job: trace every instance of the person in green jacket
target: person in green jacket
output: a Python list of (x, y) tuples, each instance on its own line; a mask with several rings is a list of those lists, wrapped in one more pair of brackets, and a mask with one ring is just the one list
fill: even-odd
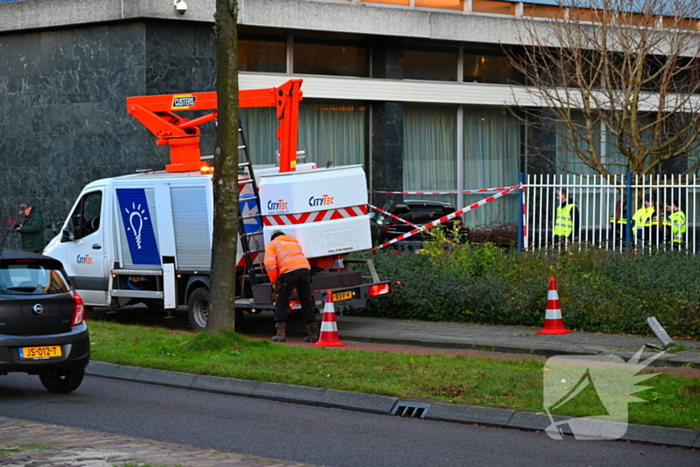
[(44, 222), (40, 207), (32, 206), (28, 203), (21, 203), (19, 210), (19, 214), (24, 216), (24, 221), (20, 224), (15, 226), (15, 230), (21, 235), (21, 247), (23, 251), (38, 253), (42, 252), (45, 246), (44, 231)]

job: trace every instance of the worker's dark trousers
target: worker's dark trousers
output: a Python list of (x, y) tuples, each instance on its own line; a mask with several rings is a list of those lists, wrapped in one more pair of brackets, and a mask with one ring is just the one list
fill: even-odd
[(275, 322), (286, 322), (289, 308), (289, 299), (294, 289), (296, 288), (298, 296), (301, 302), (302, 312), (306, 324), (315, 322), (315, 314), (310, 291), (310, 269), (299, 269), (285, 273), (280, 276), (276, 285), (277, 300), (275, 311)]

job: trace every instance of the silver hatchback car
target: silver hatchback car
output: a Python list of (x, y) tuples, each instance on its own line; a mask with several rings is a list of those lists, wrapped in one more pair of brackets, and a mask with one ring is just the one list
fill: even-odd
[(88, 330), (84, 321), (85, 307), (81, 298), (72, 288), (60, 262), (47, 256), (4, 250), (0, 250), (0, 376), (12, 372), (21, 372), (38, 375), (44, 387), (51, 392), (66, 393), (77, 389), (81, 383), (90, 357), (90, 346)]

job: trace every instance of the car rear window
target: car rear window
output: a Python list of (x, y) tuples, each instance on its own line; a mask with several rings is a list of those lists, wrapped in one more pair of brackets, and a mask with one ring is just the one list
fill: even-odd
[(407, 213), (401, 217), (405, 220), (409, 221), (413, 223), (427, 223), (439, 219), (445, 215), (447, 215), (441, 210), (412, 210)]
[(28, 262), (26, 263), (0, 264), (0, 293), (5, 294), (34, 294), (38, 295), (64, 293), (69, 291), (70, 287), (60, 271), (55, 269), (47, 268), (40, 264)]

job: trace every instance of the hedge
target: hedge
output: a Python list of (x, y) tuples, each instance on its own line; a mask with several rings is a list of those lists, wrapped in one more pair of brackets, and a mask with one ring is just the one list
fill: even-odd
[(524, 252), (502, 249), (492, 244), (457, 246), (435, 242), (419, 253), (380, 250), (358, 256), (372, 259), (381, 278), (402, 281), (390, 296), (368, 302), (367, 308), (351, 312), (357, 315), (391, 318), (504, 325), (542, 326), (546, 307), (549, 277), (555, 277), (563, 315), (567, 328), (588, 331), (614, 333), (651, 334), (645, 320), (654, 315), (671, 335), (680, 338), (700, 338), (700, 258), (684, 252), (658, 251), (640, 253), (618, 252), (576, 245), (563, 252), (544, 251)]

